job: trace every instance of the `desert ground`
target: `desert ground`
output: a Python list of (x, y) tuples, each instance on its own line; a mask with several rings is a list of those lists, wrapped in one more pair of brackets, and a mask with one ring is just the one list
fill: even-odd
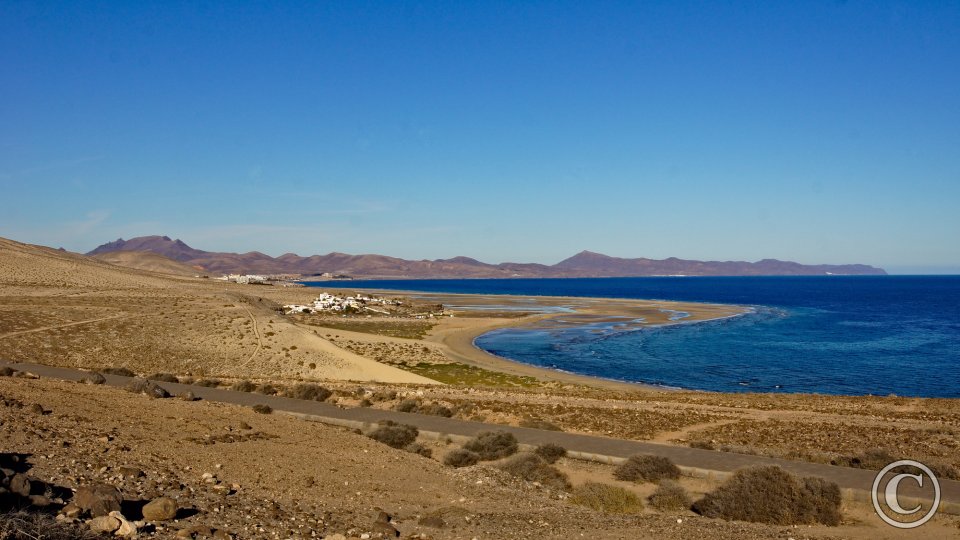
[[(402, 295), (404, 302), (447, 305), (448, 316), (417, 318), (281, 314), (280, 305), (310, 301), (321, 289), (233, 284), (180, 275), (126, 267), (66, 252), (0, 239), (0, 359), (98, 371), (124, 369), (138, 375), (274, 394), (307, 382), (330, 389), (329, 401), (340, 406), (395, 410), (404, 407), (497, 425), (522, 426), (871, 469), (884, 466), (888, 458), (914, 458), (933, 466), (941, 478), (960, 479), (960, 405), (957, 400), (774, 394), (726, 394), (666, 390), (563, 374), (508, 362), (473, 347), (473, 338), (489, 329), (516, 324), (556, 324), (553, 308), (562, 307), (564, 317), (631, 317), (652, 324), (665, 324), (663, 308), (689, 312), (694, 320), (735, 315), (740, 307), (577, 299), (511, 299), (519, 305), (502, 310), (504, 298)], [(881, 523), (867, 502), (845, 497), (840, 526), (778, 526), (705, 518), (689, 510), (661, 511), (648, 506), (638, 514), (608, 514), (572, 504), (568, 489), (554, 489), (505, 474), (496, 461), (456, 469), (442, 464), (456, 443), (422, 439), (432, 458), (388, 446), (353, 431), (278, 414), (259, 414), (247, 407), (202, 401), (156, 399), (110, 387), (27, 377), (0, 377), (0, 454), (24, 455), (30, 476), (67, 490), (98, 482), (111, 483), (133, 502), (169, 495), (188, 513), (176, 521), (144, 527), (139, 534), (156, 537), (201, 536), (203, 526), (237, 538), (375, 537), (381, 510), (404, 538), (716, 538), (897, 538), (911, 535)], [(613, 479), (612, 466), (562, 457), (557, 466), (574, 488), (587, 482), (606, 482), (647, 498), (655, 486)], [(926, 538), (956, 538), (959, 519), (943, 511), (921, 530)], [(720, 479), (684, 477), (679, 481), (694, 499), (717, 486)]]

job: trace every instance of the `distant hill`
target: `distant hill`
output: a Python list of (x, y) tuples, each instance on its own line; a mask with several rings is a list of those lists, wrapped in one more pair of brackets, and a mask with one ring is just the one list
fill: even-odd
[(354, 255), (334, 253), (304, 257), (288, 253), (275, 258), (259, 252), (237, 253), (203, 251), (192, 248), (180, 240), (173, 240), (166, 236), (148, 236), (125, 240), (121, 239), (101, 245), (87, 254), (98, 255), (120, 251), (145, 251), (155, 253), (189, 266), (202, 268), (212, 274), (224, 273), (295, 274), (312, 275), (326, 272), (361, 277), (428, 278), (499, 278), (522, 277), (534, 278), (607, 277), (628, 277), (666, 275), (712, 276), (769, 275), (886, 275), (883, 269), (861, 264), (835, 265), (805, 265), (793, 262), (767, 259), (756, 262), (734, 261), (700, 261), (671, 258), (660, 260), (642, 258), (626, 259), (585, 251), (553, 265), (530, 263), (511, 263), (489, 264), (467, 257), (431, 260), (408, 260), (380, 255)]
[(27, 287), (33, 290), (42, 290), (46, 288), (84, 288), (137, 289), (145, 286), (156, 287), (175, 287), (185, 282), (194, 280), (176, 276), (160, 276), (154, 273), (110, 264), (96, 258), (52, 248), (22, 243), (0, 237), (0, 287)]
[(182, 276), (194, 276), (204, 271), (202, 270), (174, 260), (166, 256), (148, 251), (110, 251), (92, 255), (95, 258), (108, 263), (129, 268)]

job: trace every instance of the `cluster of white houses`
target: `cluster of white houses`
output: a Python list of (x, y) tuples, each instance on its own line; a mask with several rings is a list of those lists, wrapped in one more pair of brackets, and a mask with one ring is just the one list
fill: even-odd
[(257, 275), (233, 274), (229, 274), (215, 279), (242, 284), (262, 284), (267, 283), (270, 278), (269, 276)]
[(286, 305), (282, 307), (286, 313), (307, 313), (329, 311), (337, 312), (354, 311), (369, 311), (382, 314), (390, 314), (386, 310), (375, 308), (374, 305), (402, 305), (401, 301), (360, 295), (344, 297), (332, 295), (328, 293), (323, 293), (309, 305)]

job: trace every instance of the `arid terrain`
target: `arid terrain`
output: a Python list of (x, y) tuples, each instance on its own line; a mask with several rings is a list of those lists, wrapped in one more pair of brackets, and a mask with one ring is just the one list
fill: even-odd
[[(415, 411), (486, 423), (536, 428), (864, 468), (880, 468), (893, 458), (920, 459), (945, 479), (960, 479), (960, 405), (957, 400), (772, 394), (724, 394), (664, 390), (552, 372), (501, 360), (471, 346), (474, 337), (489, 329), (512, 324), (555, 324), (543, 309), (476, 309), (502, 306), (503, 298), (437, 296), (403, 300), (474, 308), (449, 308), (451, 316), (424, 319), (325, 315), (282, 315), (280, 305), (309, 301), (319, 289), (234, 284), (118, 266), (89, 257), (0, 239), (0, 359), (98, 371), (123, 368), (137, 375), (277, 394), (303, 383), (321, 384), (333, 393), (326, 401), (345, 407)], [(392, 448), (344, 428), (202, 400), (154, 399), (112, 387), (24, 377), (0, 377), (0, 454), (26, 454), (27, 474), (67, 490), (102, 481), (118, 487), (126, 500), (144, 501), (167, 495), (188, 511), (178, 521), (144, 527), (142, 534), (169, 538), (192, 526), (205, 526), (239, 538), (298, 538), (376, 535), (378, 512), (386, 512), (403, 538), (885, 538), (910, 536), (879, 521), (862, 498), (845, 497), (841, 526), (775, 526), (706, 518), (686, 509), (663, 511), (649, 506), (636, 515), (606, 514), (571, 503), (570, 491), (512, 477), (491, 462), (455, 469), (441, 462), (457, 444), (420, 438), (432, 457)], [(539, 298), (540, 308), (571, 308), (577, 317), (643, 317), (653, 325), (666, 307), (690, 310), (695, 319), (735, 315), (739, 307)], [(607, 482), (647, 498), (655, 485), (614, 480), (612, 466), (562, 457), (557, 465), (575, 489), (587, 482)], [(927, 538), (953, 538), (958, 534), (958, 518), (943, 512), (922, 529)], [(682, 477), (679, 482), (695, 499), (718, 486), (720, 477)]]

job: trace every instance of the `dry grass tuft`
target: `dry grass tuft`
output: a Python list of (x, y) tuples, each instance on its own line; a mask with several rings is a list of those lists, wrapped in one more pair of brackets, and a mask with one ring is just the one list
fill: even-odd
[(690, 508), (692, 504), (692, 500), (685, 488), (672, 480), (664, 479), (654, 492), (648, 499), (651, 506), (661, 511), (680, 510), (685, 510)]
[(60, 522), (49, 515), (40, 513), (31, 513), (20, 511), (0, 514), (0, 539), (7, 540), (92, 540), (102, 537), (89, 531), (86, 527)]
[(600, 512), (615, 514), (636, 514), (642, 512), (643, 508), (642, 500), (635, 493), (619, 487), (607, 484), (592, 482), (588, 482), (574, 488), (570, 499), (572, 503), (587, 507)]
[(524, 453), (511, 457), (499, 467), (513, 476), (532, 482), (536, 482), (540, 484), (554, 489), (565, 490), (570, 489), (570, 483), (566, 475), (533, 453)]

